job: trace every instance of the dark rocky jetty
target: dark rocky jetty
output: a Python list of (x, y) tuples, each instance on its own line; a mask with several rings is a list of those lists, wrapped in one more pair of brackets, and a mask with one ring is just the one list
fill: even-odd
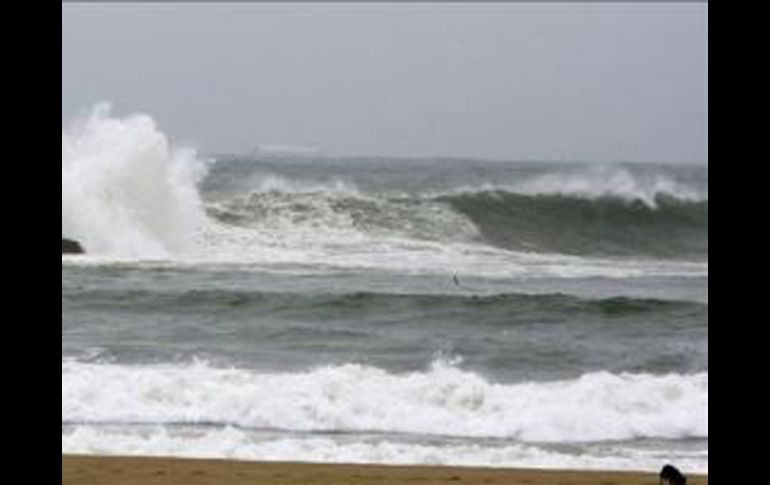
[(62, 254), (82, 254), (85, 252), (82, 246), (79, 242), (73, 240), (62, 238)]

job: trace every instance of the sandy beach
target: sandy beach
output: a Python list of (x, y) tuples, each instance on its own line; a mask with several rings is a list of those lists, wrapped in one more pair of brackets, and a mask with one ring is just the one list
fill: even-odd
[[(62, 485), (246, 485), (331, 484), (340, 485), (402, 484), (413, 483), (423, 485), (454, 483), (474, 484), (631, 485), (658, 485), (657, 473), (593, 471), (566, 471), (469, 468), (434, 466), (399, 466), (249, 462), (220, 460), (129, 457), (62, 456)], [(688, 475), (688, 485), (704, 485), (708, 483), (707, 476)]]

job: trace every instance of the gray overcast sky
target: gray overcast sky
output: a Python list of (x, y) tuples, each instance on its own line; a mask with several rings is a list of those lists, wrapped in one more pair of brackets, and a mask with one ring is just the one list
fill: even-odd
[(244, 152), (259, 144), (316, 144), (328, 153), (340, 155), (459, 156), (505, 159), (707, 162), (708, 112), (708, 17), (706, 4), (417, 4), (254, 4), (181, 4), (154, 5), (62, 4), (62, 120), (68, 119), (102, 101), (112, 102), (116, 114), (149, 112), (172, 137), (210, 152)]

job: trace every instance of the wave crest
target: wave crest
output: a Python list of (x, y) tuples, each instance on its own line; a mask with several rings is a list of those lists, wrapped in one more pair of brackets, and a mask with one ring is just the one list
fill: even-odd
[(62, 421), (76, 423), (95, 422), (118, 423), (204, 423), (245, 428), (315, 431), (400, 433), (441, 436), (505, 438), (528, 442), (585, 442), (655, 438), (671, 439), (708, 437), (708, 374), (666, 375), (592, 373), (573, 380), (551, 382), (495, 383), (446, 361), (438, 359), (428, 371), (396, 375), (377, 368), (351, 364), (289, 374), (269, 374), (237, 369), (217, 369), (203, 363), (187, 366), (140, 367), (62, 362)]

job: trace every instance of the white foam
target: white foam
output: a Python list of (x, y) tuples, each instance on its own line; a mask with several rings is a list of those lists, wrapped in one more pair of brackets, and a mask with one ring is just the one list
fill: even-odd
[(204, 364), (132, 367), (67, 361), (62, 363), (62, 421), (78, 423), (213, 423), (249, 428), (272, 428), (296, 431), (338, 431), (395, 433), (484, 438), (505, 438), (528, 442), (559, 443), (614, 440), (703, 438), (708, 436), (708, 374), (679, 375), (613, 374), (604, 372), (588, 374), (572, 381), (499, 384), (444, 362), (438, 362), (425, 372), (394, 374), (361, 365), (327, 367), (300, 373), (263, 373), (237, 369), (220, 369)]
[(83, 426), (78, 426), (62, 432), (62, 453), (77, 454), (167, 456), (195, 458), (221, 458), (242, 460), (407, 465), (435, 465), (569, 469), (636, 470), (658, 471), (662, 464), (676, 458), (676, 464), (691, 473), (708, 473), (708, 450), (685, 452), (663, 448), (655, 451), (641, 450), (619, 445), (602, 448), (586, 448), (578, 452), (563, 452), (534, 445), (518, 444), (493, 445), (476, 443), (456, 444), (419, 444), (380, 439), (345, 440), (326, 437), (304, 437), (272, 438), (235, 428), (192, 430), (171, 430), (160, 427), (138, 430)]
[(413, 275), (450, 277), (455, 273), (465, 278), (473, 277), (497, 280), (515, 280), (604, 278), (611, 279), (675, 277), (697, 278), (709, 276), (708, 262), (600, 258), (508, 251), (479, 245), (463, 243), (443, 244), (435, 242), (392, 238), (371, 239), (350, 237), (344, 240), (319, 239), (317, 233), (308, 232), (307, 239), (295, 233), (293, 238), (236, 227), (211, 226), (200, 237), (196, 248), (173, 258), (161, 260), (93, 254), (83, 257), (62, 256), (62, 266), (107, 266), (155, 268), (213, 268), (279, 272), (314, 273), (356, 271), (379, 271)]
[(90, 252), (124, 257), (163, 258), (190, 246), (205, 223), (205, 217), (195, 184), (202, 175), (203, 167), (192, 150), (173, 149), (150, 117), (142, 115), (119, 119), (110, 116), (109, 106), (103, 105), (94, 109), (90, 116), (73, 123), (62, 131), (62, 235), (81, 241)]
[(631, 201), (640, 201), (653, 208), (657, 206), (656, 199), (660, 196), (667, 196), (686, 201), (701, 201), (709, 199), (707, 192), (699, 190), (660, 174), (649, 176), (636, 175), (624, 167), (605, 165), (594, 165), (580, 169), (543, 174), (523, 181), (513, 187), (513, 191), (526, 195), (558, 195), (590, 199), (596, 199), (608, 197)]
[(271, 192), (299, 194), (306, 194), (325, 193), (356, 196), (363, 197), (364, 195), (353, 182), (337, 178), (323, 182), (317, 181), (318, 182), (294, 180), (272, 173), (260, 173), (252, 176), (250, 186), (258, 193), (267, 193)]

